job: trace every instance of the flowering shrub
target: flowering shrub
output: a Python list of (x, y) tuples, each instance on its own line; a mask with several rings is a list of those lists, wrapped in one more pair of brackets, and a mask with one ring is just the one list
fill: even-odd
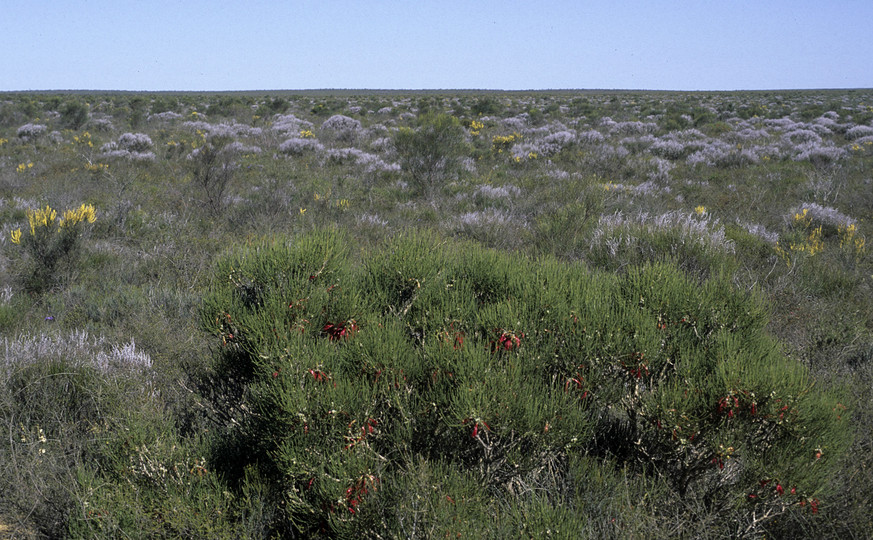
[[(215, 368), (229, 376), (242, 373), (250, 390), (241, 394), (242, 428), (227, 425), (224, 444), (239, 445), (233, 461), (216, 464), (240, 474), (245, 467), (266, 475), (283, 514), (281, 525), (303, 536), (365, 531), (369, 537), (403, 514), (394, 501), (433, 491), (443, 500), (464, 501), (459, 489), (484, 489), (497, 504), (516, 510), (523, 503), (511, 487), (534, 481), (567, 506), (585, 502), (547, 479), (564, 478), (585, 482), (568, 464), (584, 456), (616, 456), (630, 467), (625, 474), (664, 478), (679, 497), (691, 496), (711, 510), (731, 506), (748, 515), (779, 515), (792, 505), (821, 498), (826, 478), (848, 444), (848, 416), (836, 393), (810, 391), (806, 367), (784, 356), (765, 332), (767, 308), (761, 300), (733, 289), (728, 279), (694, 282), (666, 264), (632, 269), (620, 278), (549, 260), (532, 261), (462, 243), (444, 245), (427, 236), (412, 235), (390, 241), (385, 249), (358, 261), (349, 256), (349, 244), (339, 233), (314, 233), (290, 245), (282, 241), (266, 243), (223, 257), (215, 270), (215, 283), (203, 306), (203, 323), (221, 345)], [(425, 465), (449, 469), (442, 475), (469, 474), (465, 488), (453, 488), (440, 483), (418, 484), (407, 472)], [(479, 502), (463, 501), (465, 515), (482, 511)], [(423, 519), (439, 519), (432, 508)]]
[(59, 277), (56, 273), (62, 263), (72, 264), (78, 254), (80, 238), (86, 224), (95, 223), (96, 215), (93, 206), (83, 204), (78, 208), (64, 211), (59, 219), (56, 211), (49, 206), (35, 210), (26, 210), (29, 228), (12, 230), (11, 237), (12, 242), (22, 246), (30, 259), (31, 268), (23, 277), (25, 289), (39, 293), (45, 290), (57, 281)]

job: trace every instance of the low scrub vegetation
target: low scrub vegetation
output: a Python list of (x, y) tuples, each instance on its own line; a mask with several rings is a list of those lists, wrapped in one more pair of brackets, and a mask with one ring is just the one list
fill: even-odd
[(725, 538), (865, 537), (870, 529), (873, 492), (869, 403), (873, 386), (873, 264), (867, 243), (873, 199), (873, 93), (858, 91), (726, 93), (272, 93), (129, 95), (6, 94), (0, 102), (0, 442), (0, 531), (19, 537), (348, 538)]

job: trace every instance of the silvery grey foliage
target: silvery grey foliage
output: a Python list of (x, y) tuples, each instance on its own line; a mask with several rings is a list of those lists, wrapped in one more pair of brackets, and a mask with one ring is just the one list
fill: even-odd
[[(11, 286), (6, 285), (0, 289), (0, 305), (5, 305), (9, 303), (14, 295), (14, 292)], [(4, 236), (8, 236), (8, 232), (4, 231)]]
[(257, 146), (251, 145), (252, 146), (246, 145), (239, 141), (233, 141), (223, 147), (222, 152), (232, 153), (239, 154), (258, 154), (262, 152), (261, 148)]
[(361, 129), (361, 122), (355, 119), (347, 116), (337, 114), (332, 116), (323, 122), (322, 129), (339, 133), (356, 132)]
[(693, 153), (687, 157), (686, 162), (690, 165), (702, 165), (720, 167), (722, 168), (742, 166), (759, 163), (762, 152), (760, 148), (755, 147), (749, 148), (739, 147), (717, 139), (709, 141), (704, 148)]
[(143, 133), (128, 133), (121, 134), (117, 140), (117, 144), (120, 149), (132, 152), (145, 152), (152, 148), (153, 143), (150, 137)]
[(317, 140), (310, 138), (292, 137), (279, 145), (279, 151), (286, 154), (298, 156), (308, 152), (320, 152), (324, 150), (324, 145)]
[(520, 196), (522, 192), (521, 189), (516, 186), (509, 184), (497, 187), (485, 184), (479, 186), (473, 194), (476, 197), (482, 197), (490, 199), (508, 199)]
[(54, 358), (62, 359), (76, 366), (92, 367), (106, 374), (115, 374), (121, 371), (139, 371), (149, 372), (153, 366), (148, 354), (137, 350), (134, 341), (119, 345), (109, 342), (105, 337), (90, 336), (86, 331), (74, 331), (68, 335), (52, 335), (44, 333), (38, 336), (23, 335), (13, 338), (3, 337), (4, 353), (0, 367), (4, 371), (17, 369), (26, 364)]
[(679, 141), (670, 139), (658, 139), (653, 143), (649, 149), (653, 155), (672, 160), (677, 160), (683, 158), (686, 152), (686, 148), (685, 144)]
[[(649, 181), (660, 182), (665, 183), (669, 181), (670, 177), (669, 173), (674, 168), (674, 164), (667, 160), (655, 157), (651, 162), (654, 166), (654, 170), (648, 173), (648, 177)], [(669, 187), (666, 188), (669, 192)]]
[(513, 216), (509, 212), (502, 210), (491, 208), (479, 211), (468, 212), (459, 216), (457, 219), (458, 224), (465, 227), (475, 227), (512, 224), (514, 220)]
[(328, 161), (336, 163), (345, 164), (352, 163), (356, 165), (363, 166), (366, 172), (400, 172), (400, 165), (386, 162), (376, 155), (368, 153), (356, 148), (343, 148), (339, 149), (330, 149), (326, 151), (325, 155)]
[(785, 132), (782, 136), (782, 141), (793, 144), (804, 143), (822, 143), (822, 137), (814, 131), (807, 129), (795, 129)]
[(286, 115), (275, 115), (273, 118), (273, 122), (271, 128), (273, 131), (286, 134), (291, 133), (298, 134), (302, 130), (310, 130), (313, 126), (312, 122), (300, 119), (291, 113)]
[(873, 127), (868, 126), (864, 125), (858, 125), (848, 129), (845, 133), (845, 137), (850, 140), (854, 140), (862, 138), (867, 137), (873, 136)]
[(53, 131), (49, 133), (48, 138), (50, 141), (56, 144), (59, 144), (63, 142), (63, 135), (58, 131)]
[(757, 236), (767, 242), (775, 245), (779, 239), (778, 233), (768, 231), (763, 225), (755, 224), (741, 223), (738, 219), (737, 223), (751, 234)]
[(577, 134), (577, 143), (585, 145), (590, 145), (601, 144), (605, 139), (603, 134), (596, 130), (587, 130)]
[(525, 113), (520, 115), (499, 120), (501, 125), (511, 131), (520, 132), (524, 131), (528, 125), (529, 121), (529, 116)]
[(386, 227), (389, 223), (376, 214), (363, 214), (358, 217), (358, 221), (361, 225), (370, 226)]
[(102, 132), (108, 132), (113, 130), (114, 126), (110, 118), (91, 118), (90, 124), (94, 130)]
[(182, 118), (181, 114), (174, 111), (167, 111), (159, 113), (151, 114), (147, 118), (149, 122), (157, 121), (161, 121), (166, 122)]
[(19, 127), (16, 133), (19, 138), (25, 141), (35, 140), (47, 132), (47, 127), (42, 124), (27, 123)]
[(758, 129), (750, 127), (747, 127), (740, 130), (732, 131), (724, 135), (725, 140), (736, 143), (742, 143), (757, 140), (770, 138), (770, 133), (765, 129)]
[(672, 231), (678, 233), (683, 242), (696, 243), (733, 253), (735, 248), (734, 243), (726, 237), (724, 228), (718, 224), (718, 219), (712, 219), (706, 213), (702, 216), (693, 213), (689, 214), (676, 211), (655, 215), (643, 212), (633, 215), (626, 215), (619, 211), (614, 214), (601, 216), (592, 238), (592, 245), (604, 244), (609, 246), (612, 256), (617, 255), (617, 250), (622, 244), (631, 245), (638, 241), (633, 232), (641, 230), (650, 234), (662, 231)]
[(651, 147), (656, 142), (656, 138), (652, 135), (645, 135), (641, 136), (624, 137), (618, 143), (633, 153), (640, 153)]
[(469, 173), (476, 173), (478, 169), (477, 164), (475, 159), (471, 157), (466, 157), (461, 159), (460, 164), (461, 168), (465, 171)]
[(384, 115), (390, 115), (393, 109), (390, 107), (381, 107), (377, 112), (377, 114)]
[(857, 224), (856, 220), (834, 208), (820, 205), (816, 203), (803, 203), (792, 211), (788, 218), (791, 219), (797, 214), (801, 214), (806, 210), (807, 217), (811, 219), (813, 223), (829, 226), (835, 228), (845, 227)]
[(609, 129), (614, 132), (623, 135), (633, 135), (652, 134), (657, 132), (658, 128), (657, 124), (653, 122), (646, 123), (638, 121), (628, 121), (624, 122), (614, 122), (609, 125)]
[(847, 157), (848, 153), (845, 149), (840, 148), (830, 145), (824, 145), (813, 142), (809, 142), (793, 147), (794, 155), (791, 160), (798, 161), (809, 161), (815, 164), (824, 165), (834, 162)]

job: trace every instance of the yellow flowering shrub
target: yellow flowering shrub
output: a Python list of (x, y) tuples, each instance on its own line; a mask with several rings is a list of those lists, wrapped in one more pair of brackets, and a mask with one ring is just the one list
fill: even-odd
[(29, 227), (23, 231), (20, 227), (11, 232), (11, 239), (14, 244), (22, 246), (29, 257), (30, 267), (22, 277), (23, 284), (26, 290), (38, 293), (44, 291), (58, 280), (58, 271), (63, 263), (69, 264), (74, 262), (78, 253), (83, 224), (90, 224), (96, 222), (96, 211), (91, 204), (82, 204), (77, 208), (64, 210), (59, 217), (58, 211), (48, 206), (34, 210), (28, 210), (26, 214)]

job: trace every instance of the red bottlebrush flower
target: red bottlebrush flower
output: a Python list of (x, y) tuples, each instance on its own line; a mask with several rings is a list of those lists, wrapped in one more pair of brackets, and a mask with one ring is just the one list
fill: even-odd
[(752, 500), (757, 498), (758, 497), (754, 494), (749, 494), (748, 497), (749, 499), (753, 499)]
[(472, 438), (476, 438), (478, 434), (478, 423), (475, 423), (473, 428), (471, 436)]
[(273, 379), (274, 378), (277, 378), (279, 374), (278, 371), (274, 371), (272, 374)]
[(796, 494), (796, 487), (792, 487), (790, 491), (790, 492), (792, 495)]
[(751, 405), (751, 415), (754, 416), (755, 416), (757, 412), (756, 403), (753, 402)]
[(818, 499), (813, 499), (810, 504), (810, 507), (813, 514), (814, 514), (818, 513), (818, 509), (819, 503)]
[(730, 409), (727, 414), (728, 418), (733, 418), (734, 415), (733, 410), (734, 409)]
[(775, 489), (778, 495), (781, 496), (784, 494), (784, 490), (783, 486), (780, 485), (782, 484), (777, 484)]

